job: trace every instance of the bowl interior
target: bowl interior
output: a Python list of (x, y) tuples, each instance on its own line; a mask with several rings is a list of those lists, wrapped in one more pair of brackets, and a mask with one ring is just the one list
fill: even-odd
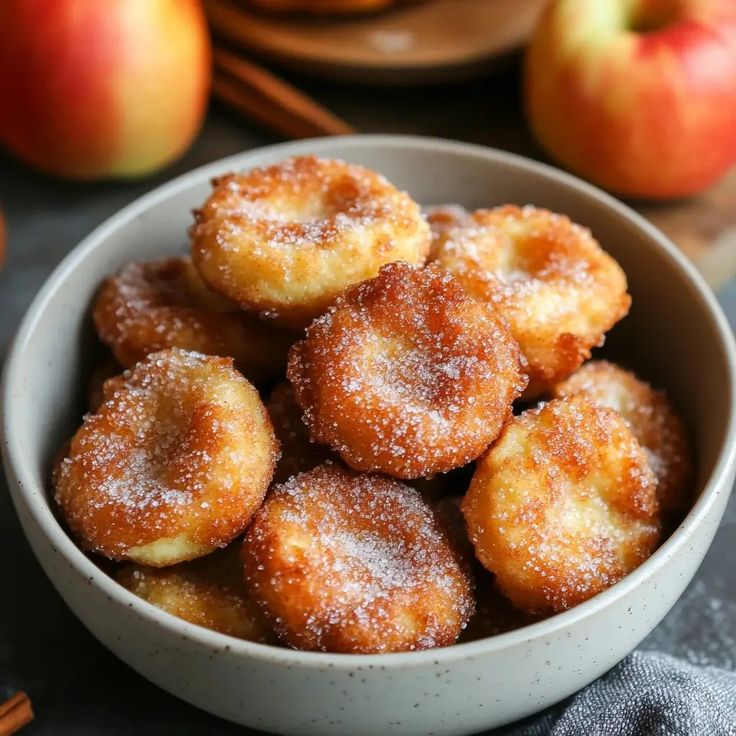
[(45, 493), (51, 458), (79, 423), (80, 398), (95, 348), (88, 308), (102, 278), (124, 262), (186, 251), (191, 208), (200, 205), (208, 193), (212, 175), (276, 161), (295, 153), (313, 152), (361, 163), (379, 171), (423, 204), (459, 203), (471, 208), (505, 203), (532, 204), (568, 214), (573, 220), (590, 227), (605, 249), (620, 262), (628, 277), (634, 304), (630, 314), (610, 335), (604, 354), (622, 360), (658, 386), (666, 388), (684, 416), (696, 451), (699, 471), (695, 492), (699, 494), (718, 461), (732, 417), (733, 391), (727, 344), (712, 298), (678, 253), (651, 227), (618, 202), (571, 177), (523, 159), (477, 147), (416, 138), (369, 136), (286, 144), (236, 156), (192, 172), (147, 195), (104, 224), (64, 260), (35, 301), (19, 333), (13, 361), (19, 369), (9, 371), (5, 397), (5, 431), (15, 459), (21, 458), (27, 482), (22, 492), (32, 495), (39, 514), (51, 516)]

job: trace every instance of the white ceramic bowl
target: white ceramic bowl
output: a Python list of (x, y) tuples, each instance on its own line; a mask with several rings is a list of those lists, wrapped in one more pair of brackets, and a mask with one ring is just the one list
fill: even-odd
[[(569, 176), (531, 161), (479, 147), (437, 140), (392, 136), (361, 136), (284, 144), (231, 157), (185, 175), (141, 198), (99, 227), (60, 264), (33, 302), (20, 328), (5, 369), (3, 396), (4, 460), (17, 513), (39, 562), (69, 606), (99, 640), (151, 681), (202, 709), (251, 727), (288, 734), (467, 734), (512, 721), (560, 700), (595, 679), (623, 657), (662, 619), (692, 578), (718, 527), (734, 478), (736, 443), (734, 344), (729, 329), (711, 293), (687, 261), (663, 235), (618, 201)], [(363, 656), (304, 653), (237, 640), (185, 623), (136, 598), (99, 570), (65, 535), (49, 503), (47, 475), (52, 454), (75, 427), (91, 335), (89, 304), (102, 277), (125, 261), (183, 251), (191, 208), (204, 201), (211, 176), (309, 152), (358, 162), (378, 170), (423, 203), (460, 202), (470, 207), (529, 202), (565, 213), (588, 226), (627, 271), (635, 306), (609, 339), (612, 355), (625, 354), (638, 370), (668, 390), (684, 414), (696, 449), (699, 468), (694, 507), (680, 527), (647, 562), (617, 585), (584, 604), (548, 620), (498, 637), (432, 651)]]

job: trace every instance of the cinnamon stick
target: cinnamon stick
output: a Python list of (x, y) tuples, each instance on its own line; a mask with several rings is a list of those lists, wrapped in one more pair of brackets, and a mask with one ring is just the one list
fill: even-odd
[(215, 97), (239, 112), (290, 138), (301, 138), (317, 136), (349, 134), (355, 132), (349, 125), (306, 95), (265, 69), (224, 49), (216, 49), (214, 53), (214, 73), (212, 91)]
[(32, 721), (34, 717), (30, 700), (26, 693), (22, 692), (18, 692), (10, 698), (0, 705), (0, 736), (10, 736)]

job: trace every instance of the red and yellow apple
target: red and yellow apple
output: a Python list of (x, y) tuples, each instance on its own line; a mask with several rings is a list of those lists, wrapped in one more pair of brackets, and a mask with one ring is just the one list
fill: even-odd
[(204, 16), (199, 0), (6, 0), (0, 1), (0, 142), (25, 162), (51, 173), (74, 178), (120, 177), (141, 175), (156, 170), (184, 152), (198, 131), (205, 110), (211, 72), (211, 49)]
[(527, 53), (525, 68), (525, 101), (533, 132), (550, 156), (573, 171), (610, 190), (628, 196), (659, 199), (691, 195), (711, 185), (736, 162), (736, 0), (553, 0), (542, 16)]

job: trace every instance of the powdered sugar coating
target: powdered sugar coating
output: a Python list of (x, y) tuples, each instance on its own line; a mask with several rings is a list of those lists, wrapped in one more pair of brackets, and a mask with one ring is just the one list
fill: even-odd
[(565, 216), (529, 206), (506, 205), (495, 209), (476, 211), (445, 235), (434, 262), (454, 274), (472, 296), (495, 304), (520, 346), (528, 364), (526, 368), (530, 381), (524, 398), (532, 398), (545, 392), (555, 383), (567, 377), (589, 357), (591, 348), (602, 344), (606, 331), (627, 314), (630, 304), (625, 274), (611, 256), (603, 251), (587, 229), (573, 223)]
[(119, 560), (128, 559), (156, 567), (198, 557), (227, 544), (243, 530), (262, 501), (272, 477), (278, 447), (266, 411), (254, 387), (232, 366), (232, 360), (175, 349), (154, 353), (121, 376), (108, 380), (103, 387), (103, 402), (96, 413), (86, 415), (82, 425), (72, 439), (68, 455), (55, 472), (55, 496), (64, 517), (83, 548)]
[(647, 452), (653, 470), (657, 478), (657, 494), (661, 510), (673, 521), (677, 521), (689, 502), (691, 495), (689, 484), (692, 477), (692, 460), (684, 425), (665, 393), (655, 389), (649, 384), (637, 378), (635, 374), (607, 361), (591, 361), (583, 366), (565, 381), (553, 387), (553, 395), (558, 398), (581, 392), (598, 404), (615, 410), (628, 422), (634, 435)]
[(273, 488), (246, 535), (243, 551), (247, 582), (251, 595), (262, 607), (280, 636), (296, 648), (331, 652), (377, 653), (423, 649), (454, 643), (473, 611), (472, 584), (447, 536), (428, 505), (417, 491), (395, 480), (375, 475), (358, 475), (329, 462)]
[(615, 411), (598, 406), (581, 394), (554, 400), (539, 409), (528, 411), (510, 421), (495, 444), (479, 462), (462, 508), (478, 559), (494, 574), (501, 589), (518, 608), (534, 612), (557, 611), (572, 607), (612, 585), (644, 561), (651, 554), (659, 540), (658, 505), (656, 497), (656, 480), (644, 451), (625, 422)]
[(374, 276), (384, 263), (400, 260), (421, 264), (425, 261), (429, 246), (429, 229), (416, 203), (404, 192), (400, 192), (383, 177), (363, 167), (339, 161), (306, 156), (288, 159), (278, 164), (240, 174), (231, 174), (215, 179), (213, 193), (196, 216), (191, 232), (193, 261), (208, 284), (244, 307), (289, 326), (302, 327), (323, 312), (345, 287)]
[(422, 269), (403, 263), (385, 265), (377, 277), (347, 290), (330, 310), (308, 328), (305, 339), (292, 347), (287, 372), (313, 440), (330, 445), (353, 468), (364, 471), (378, 471), (402, 478), (424, 477), (456, 468), (479, 456), (496, 437), (525, 384), (521, 374), (518, 348), (491, 305), (469, 298), (452, 276), (432, 266)]
[(243, 568), (239, 553), (240, 543), (235, 543), (224, 550), (218, 551), (197, 560), (177, 564), (163, 569), (147, 567), (133, 563), (123, 566), (115, 575), (117, 581), (131, 592), (164, 611), (194, 624), (238, 638), (265, 643), (276, 644), (277, 640), (258, 607), (249, 597), (243, 579)]
[(233, 358), (247, 377), (257, 381), (284, 370), (289, 345), (295, 340), (295, 335), (264, 324), (254, 317), (243, 313), (235, 304), (209, 289), (199, 276), (189, 257), (176, 257), (147, 262), (129, 263), (104, 281), (95, 303), (93, 317), (100, 339), (112, 349), (116, 359), (127, 368), (153, 352), (174, 347)]

